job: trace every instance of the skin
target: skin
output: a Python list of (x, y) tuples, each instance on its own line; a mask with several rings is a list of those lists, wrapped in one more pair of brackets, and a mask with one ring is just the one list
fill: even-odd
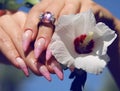
[[(101, 21), (105, 23), (111, 28), (115, 30), (118, 34), (120, 33), (120, 25), (119, 27), (120, 22), (117, 18), (113, 16), (110, 12), (101, 6), (97, 4), (91, 0), (42, 0), (41, 2), (37, 4), (30, 10), (28, 14), (22, 13), (24, 12), (19, 12), (12, 14), (10, 13), (7, 15), (0, 17), (0, 27), (2, 32), (0, 33), (2, 37), (1, 36), (0, 41), (1, 41), (9, 46), (0, 46), (1, 52), (10, 62), (18, 68), (21, 68), (23, 69), (24, 73), (28, 73), (27, 72), (26, 70), (25, 72), (23, 68), (28, 69), (27, 68), (27, 67), (31, 69), (33, 72), (34, 73), (38, 75), (43, 75), (46, 79), (51, 80), (50, 74), (49, 71), (53, 73), (55, 72), (61, 80), (62, 78), (63, 80), (63, 74), (60, 66), (52, 56), (50, 51), (47, 47), (49, 43), (53, 33), (53, 27), (40, 26), (39, 28), (37, 27), (40, 20), (39, 21), (39, 17), (40, 13), (48, 11), (52, 13), (56, 19), (56, 24), (58, 18), (63, 15), (74, 14), (87, 11), (88, 9), (92, 9), (96, 18), (97, 22)], [(118, 42), (120, 41), (118, 40), (113, 45), (116, 44), (115, 48), (114, 46), (114, 50), (118, 55), (115, 57), (113, 56), (111, 52), (109, 52), (109, 54), (111, 58), (111, 62), (108, 66), (115, 79), (118, 84), (120, 84), (120, 82), (118, 79), (118, 78), (120, 75), (115, 73), (120, 73), (120, 72), (117, 72), (113, 71), (120, 68), (118, 67), (120, 67), (118, 63), (119, 59), (119, 46)], [(19, 64), (15, 61), (16, 57), (19, 57), (23, 59), (22, 63), (18, 62), (21, 64), (24, 64), (24, 67), (20, 67), (19, 66)], [(8, 23), (8, 19), (15, 28), (13, 29), (11, 26), (7, 27), (9, 26), (5, 23)], [(11, 51), (11, 52), (6, 53), (7, 49)], [(30, 46), (34, 45), (34, 49)], [(43, 59), (39, 62), (38, 62), (40, 57), (40, 59)], [(41, 39), (43, 43), (41, 46)], [(10, 53), (14, 50), (14, 51), (11, 55)], [(44, 51), (46, 51), (46, 53), (44, 56)], [(113, 50), (113, 48), (108, 49), (111, 50)], [(6, 42), (6, 40), (9, 40), (9, 41)], [(118, 39), (119, 39), (119, 34), (118, 36)], [(13, 48), (12, 50), (9, 48)], [(115, 59), (116, 61), (116, 62), (114, 61)], [(3, 23), (4, 21), (4, 25)]]
[[(27, 56), (22, 49), (22, 41), (23, 27), (25, 23), (26, 17), (27, 19), (27, 14), (23, 12), (18, 12), (14, 13), (10, 12), (7, 11), (7, 12), (3, 14), (5, 15), (1, 14), (0, 21), (0, 51), (1, 53), (0, 58), (1, 58), (0, 62), (6, 63), (6, 64), (10, 63), (12, 64), (16, 67), (20, 69), (24, 72), (26, 76), (29, 76), (28, 68), (32, 70), (31, 71), (37, 75), (41, 76), (42, 74), (47, 80), (51, 81), (50, 73), (48, 72), (50, 71), (52, 73), (56, 73), (60, 80), (61, 79), (62, 81), (63, 77), (63, 73), (62, 73), (60, 65), (58, 64), (54, 58), (50, 58), (51, 62), (48, 62), (45, 66), (45, 63), (42, 63), (38, 62), (34, 55), (33, 48), (31, 47), (28, 49)], [(43, 59), (43, 58), (40, 58), (41, 62)], [(44, 57), (44, 53), (43, 56)], [(56, 66), (57, 64), (57, 68)], [(49, 68), (49, 71), (48, 70)]]

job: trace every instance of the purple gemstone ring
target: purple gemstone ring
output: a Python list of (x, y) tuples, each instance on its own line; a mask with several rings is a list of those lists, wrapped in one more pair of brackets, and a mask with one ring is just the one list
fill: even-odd
[(55, 20), (54, 15), (50, 12), (44, 12), (46, 13), (41, 13), (39, 19), (40, 17), (40, 22), (44, 24), (50, 24), (54, 25)]

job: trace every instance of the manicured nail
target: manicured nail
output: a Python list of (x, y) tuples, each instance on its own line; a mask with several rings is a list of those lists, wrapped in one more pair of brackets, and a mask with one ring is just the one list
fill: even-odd
[(51, 81), (50, 73), (49, 72), (45, 66), (41, 66), (39, 69), (40, 73), (49, 81)]
[(54, 63), (52, 64), (51, 65), (54, 71), (60, 80), (63, 80), (64, 76), (62, 71), (56, 66), (55, 65)]
[(42, 52), (45, 46), (45, 39), (43, 38), (38, 39), (35, 43), (35, 51), (34, 49), (35, 58), (38, 58), (39, 56)]
[(22, 42), (23, 46), (23, 50), (26, 51), (27, 51), (27, 49), (31, 41), (32, 35), (32, 31), (30, 30), (26, 30), (23, 35), (23, 44)]
[(47, 62), (52, 56), (52, 53), (50, 49), (47, 49), (46, 54), (46, 58)]
[(16, 60), (18, 62), (19, 66), (26, 76), (29, 76), (29, 73), (26, 65), (23, 59), (19, 57), (17, 57)]
[(56, 74), (60, 80), (63, 80), (64, 76), (63, 78), (63, 74), (60, 69), (55, 66), (54, 65), (53, 69)]

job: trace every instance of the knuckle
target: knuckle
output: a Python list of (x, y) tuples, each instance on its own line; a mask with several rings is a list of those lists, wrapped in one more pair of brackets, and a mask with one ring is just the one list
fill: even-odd
[(6, 24), (10, 18), (12, 16), (10, 15), (3, 15), (5, 16), (1, 16), (0, 19), (0, 25), (4, 24), (5, 23)]

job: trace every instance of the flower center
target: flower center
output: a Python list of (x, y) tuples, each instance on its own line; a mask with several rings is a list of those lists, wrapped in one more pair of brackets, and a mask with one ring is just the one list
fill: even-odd
[(74, 40), (75, 51), (80, 54), (86, 54), (92, 52), (92, 50), (94, 46), (93, 33), (94, 32), (90, 32), (87, 34), (83, 34), (78, 37)]

